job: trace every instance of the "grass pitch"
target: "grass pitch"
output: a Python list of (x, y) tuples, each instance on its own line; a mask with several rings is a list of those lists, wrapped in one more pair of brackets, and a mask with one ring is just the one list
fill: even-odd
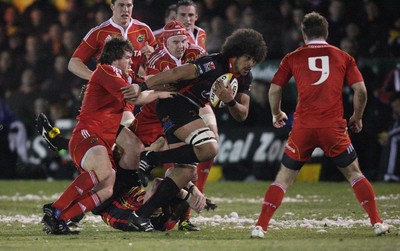
[(0, 185), (0, 250), (159, 250), (298, 250), (400, 250), (400, 184), (373, 183), (375, 190), (381, 218), (397, 228), (388, 235), (377, 237), (369, 225), (366, 215), (357, 201), (350, 186), (346, 183), (305, 183), (297, 182), (287, 193), (284, 201), (275, 215), (265, 239), (250, 239), (250, 230), (258, 216), (266, 189), (271, 182), (224, 182), (207, 184), (205, 194), (219, 204), (216, 210), (192, 215), (192, 221), (201, 227), (201, 232), (182, 232), (175, 229), (168, 233), (157, 232), (153, 233), (128, 233), (115, 230), (105, 225), (100, 218), (89, 213), (83, 220), (80, 234), (71, 236), (57, 236), (47, 235), (42, 232), (41, 217), (41, 206), (57, 198), (62, 191), (69, 185), (70, 181), (59, 181), (51, 182), (34, 180), (8, 181), (1, 180)]

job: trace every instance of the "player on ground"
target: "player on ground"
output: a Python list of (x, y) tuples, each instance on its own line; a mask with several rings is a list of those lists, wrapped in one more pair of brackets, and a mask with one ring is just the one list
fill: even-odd
[[(370, 183), (364, 176), (360, 170), (356, 153), (351, 143), (347, 130), (347, 126), (355, 133), (362, 131), (362, 118), (367, 99), (367, 93), (363, 78), (353, 57), (326, 42), (328, 35), (328, 23), (326, 19), (315, 11), (306, 15), (302, 22), (302, 31), (305, 45), (284, 57), (277, 72), (271, 81), (269, 97), (274, 127), (279, 128), (284, 127), (287, 117), (280, 107), (283, 87), (288, 83), (291, 77), (295, 79), (298, 91), (298, 103), (295, 114), (292, 131), (290, 132), (280, 168), (275, 180), (266, 192), (261, 212), (256, 225), (251, 232), (251, 237), (258, 238), (264, 238), (270, 220), (276, 210), (280, 205), (287, 190), (294, 182), (297, 175), (304, 164), (310, 160), (312, 152), (316, 147), (320, 147), (328, 157), (332, 158), (352, 187), (358, 200), (368, 215), (377, 235), (383, 234), (389, 231), (389, 227), (379, 218), (374, 191)], [(347, 124), (343, 116), (342, 91), (344, 79), (354, 92), (354, 112)]]
[[(99, 63), (96, 69), (91, 75), (85, 95), (80, 113), (77, 118), (78, 122), (72, 134), (69, 144), (69, 149), (73, 162), (81, 173), (55, 202), (51, 205), (47, 204), (43, 207), (44, 213), (43, 221), (46, 233), (53, 234), (67, 234), (71, 233), (66, 225), (65, 221), (93, 209), (98, 206), (113, 194), (116, 166), (113, 159), (112, 146), (120, 128), (120, 122), (127, 103), (121, 91), (122, 87), (131, 85), (130, 67), (132, 63), (131, 57), (134, 51), (130, 42), (122, 38), (112, 38), (105, 44), (99, 59)], [(144, 104), (146, 101), (150, 102), (158, 98), (169, 98), (171, 93), (163, 92), (149, 92), (140, 95), (135, 101), (129, 99), (130, 103)]]
[[(190, 63), (160, 73), (150, 78), (140, 85), (140, 90), (134, 85), (124, 88), (125, 98), (129, 99), (135, 98), (140, 91), (147, 88), (156, 89), (161, 89), (167, 84), (174, 83), (179, 94), (168, 102), (161, 101), (157, 103), (157, 114), (163, 126), (170, 149), (165, 151), (155, 152), (146, 151), (141, 153), (141, 171), (149, 172), (153, 166), (165, 163), (175, 163), (186, 164), (214, 159), (218, 151), (218, 145), (214, 134), (198, 115), (199, 109), (209, 102), (209, 92), (213, 83), (224, 73), (233, 73), (239, 81), (238, 94), (234, 98), (231, 87), (226, 88), (221, 82), (216, 83), (216, 94), (228, 107), (230, 114), (238, 121), (243, 121), (247, 117), (249, 105), (249, 86), (252, 80), (251, 68), (265, 59), (267, 49), (261, 34), (251, 29), (239, 29), (226, 39), (222, 49), (222, 53), (202, 57)], [(133, 222), (149, 217), (155, 209), (163, 206), (177, 194), (182, 186), (192, 180), (196, 174), (196, 167), (187, 168), (174, 168), (173, 173), (161, 182), (158, 189), (151, 199), (147, 202), (136, 212), (138, 216)]]

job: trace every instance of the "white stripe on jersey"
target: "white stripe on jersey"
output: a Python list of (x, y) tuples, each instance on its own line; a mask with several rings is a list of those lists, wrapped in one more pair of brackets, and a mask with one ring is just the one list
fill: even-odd
[(82, 128), (81, 133), (84, 138), (86, 138), (90, 137), (90, 136), (89, 132), (85, 129), (83, 129)]
[(95, 27), (90, 30), (83, 39), (83, 40), (87, 40), (88, 37), (94, 32), (107, 26), (111, 24), (110, 21), (111, 20), (108, 20), (104, 22), (98, 26)]
[(154, 68), (155, 66), (156, 61), (165, 55), (166, 53), (165, 49), (164, 49), (162, 50), (161, 50), (157, 53), (152, 56), (149, 60), (148, 62), (149, 68)]

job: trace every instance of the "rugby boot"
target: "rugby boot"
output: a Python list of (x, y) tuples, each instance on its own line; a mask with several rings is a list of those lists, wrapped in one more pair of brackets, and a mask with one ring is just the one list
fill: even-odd
[(179, 223), (178, 230), (183, 231), (200, 231), (200, 228), (192, 223), (188, 219), (183, 221), (182, 221)]
[(56, 137), (60, 135), (61, 133), (59, 129), (60, 128), (54, 127), (52, 126), (49, 121), (45, 114), (41, 113), (37, 116), (36, 123), (36, 127), (37, 131), (45, 140), (48, 144), (49, 148), (54, 151), (58, 151), (59, 150), (57, 145), (56, 144)]
[(154, 231), (154, 228), (152, 224), (149, 219), (142, 217), (138, 216), (135, 211), (133, 211), (128, 220), (128, 225), (137, 231), (142, 232), (150, 232)]

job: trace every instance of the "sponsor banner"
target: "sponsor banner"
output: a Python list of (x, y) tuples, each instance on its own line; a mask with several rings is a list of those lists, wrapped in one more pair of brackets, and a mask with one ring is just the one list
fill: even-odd
[[(214, 164), (221, 165), (240, 163), (246, 163), (250, 165), (255, 164), (265, 163), (269, 166), (275, 164), (279, 164), (282, 157), (287, 140), (289, 129), (281, 129), (277, 130), (255, 127), (247, 127), (243, 128), (219, 128), (219, 152), (214, 160)], [(319, 149), (316, 149), (313, 154), (313, 158), (311, 162), (319, 162), (321, 157), (323, 156), (323, 152)]]

